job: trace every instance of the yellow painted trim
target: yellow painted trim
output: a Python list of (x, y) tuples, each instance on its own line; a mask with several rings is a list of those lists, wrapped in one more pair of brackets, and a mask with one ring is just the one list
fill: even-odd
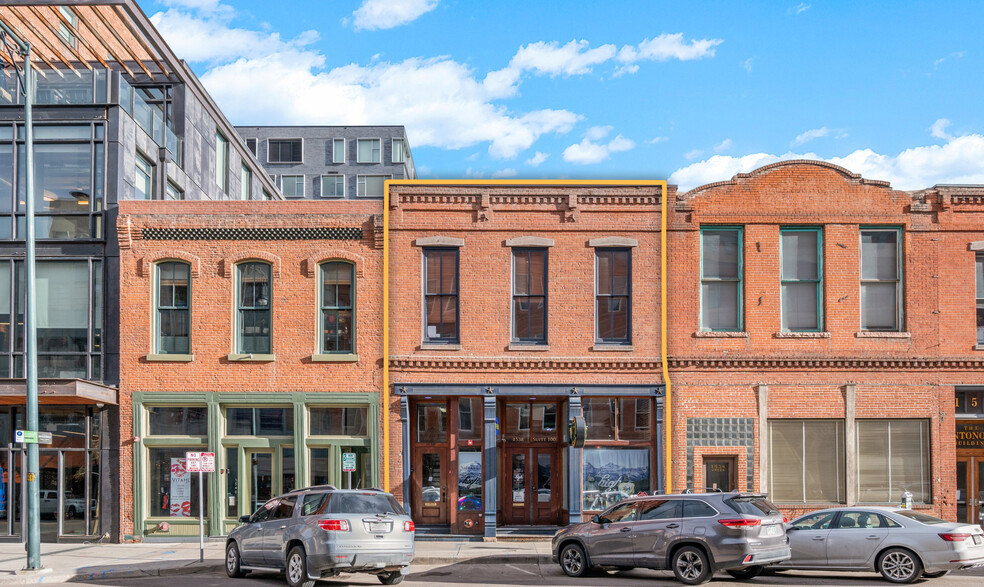
[(383, 490), (390, 493), (390, 451), (389, 328), (389, 211), (390, 187), (394, 185), (449, 185), (472, 186), (480, 185), (497, 186), (537, 185), (542, 186), (661, 186), (661, 260), (660, 269), (661, 291), (661, 361), (665, 386), (664, 407), (664, 421), (665, 439), (664, 458), (665, 492), (671, 492), (671, 454), (672, 428), (670, 421), (670, 383), (666, 348), (667, 298), (666, 277), (667, 255), (666, 216), (667, 182), (663, 180), (539, 180), (505, 179), (483, 180), (479, 179), (461, 180), (431, 180), (389, 179), (384, 181), (383, 214), (383, 391)]

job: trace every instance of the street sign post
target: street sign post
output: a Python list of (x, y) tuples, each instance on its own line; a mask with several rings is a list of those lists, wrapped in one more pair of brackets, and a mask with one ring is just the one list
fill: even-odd
[[(33, 430), (15, 430), (15, 443), (32, 444), (38, 444), (39, 433)], [(50, 432), (48, 436), (50, 444)]]
[(352, 489), (352, 474), (356, 469), (356, 453), (342, 453), (342, 471), (347, 474), (348, 489)]
[(204, 563), (204, 510), (203, 477), (204, 473), (211, 473), (215, 471), (215, 454), (211, 452), (186, 452), (186, 456), (185, 469), (190, 473), (199, 472), (199, 515), (200, 537), (200, 562)]

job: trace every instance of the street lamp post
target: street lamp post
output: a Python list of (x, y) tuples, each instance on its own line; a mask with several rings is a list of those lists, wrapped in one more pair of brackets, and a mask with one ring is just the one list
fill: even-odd
[[(27, 431), (35, 432), (35, 440), (38, 429), (38, 393), (36, 316), (34, 191), (35, 185), (33, 139), (33, 75), (30, 44), (20, 39), (4, 22), (0, 20), (0, 46), (9, 56), (20, 82), (20, 91), (25, 101), (25, 124), (26, 182), (25, 207), (26, 249), (25, 253), (26, 293), (25, 331), (26, 425)], [(26, 570), (41, 570), (39, 492), (39, 448), (36, 441), (27, 445), (27, 496), (28, 510), (26, 519), (27, 527), (27, 561)], [(23, 57), (23, 71), (16, 66), (15, 54)]]

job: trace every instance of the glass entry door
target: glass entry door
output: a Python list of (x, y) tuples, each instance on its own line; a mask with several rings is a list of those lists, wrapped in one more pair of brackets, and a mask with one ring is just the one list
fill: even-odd
[(448, 449), (442, 447), (428, 448), (417, 448), (413, 455), (413, 465), (411, 479), (413, 497), (412, 502), (413, 518), (415, 522), (421, 525), (438, 525), (449, 524), (448, 486), (449, 482), (449, 470)]
[(273, 455), (272, 451), (247, 451), (248, 473), (248, 484), (250, 512), (254, 512), (265, 503), (274, 497), (274, 486)]
[(508, 525), (526, 525), (537, 524), (550, 525), (559, 523), (561, 511), (560, 459), (558, 450), (553, 447), (534, 447), (532, 448), (511, 448), (504, 451), (504, 473), (506, 477), (506, 489), (503, 500), (504, 523)]
[(962, 523), (975, 524), (981, 524), (980, 515), (984, 506), (984, 455), (978, 456), (957, 456), (957, 521)]

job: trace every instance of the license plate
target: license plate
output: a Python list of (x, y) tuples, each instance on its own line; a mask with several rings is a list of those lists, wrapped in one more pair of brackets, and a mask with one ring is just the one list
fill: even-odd
[(781, 531), (779, 525), (767, 525), (763, 527), (763, 536), (775, 536), (780, 535)]
[(981, 535), (977, 534), (973, 535), (973, 540), (975, 544), (982, 544), (983, 541), (984, 543), (984, 537), (983, 539)]
[(386, 522), (369, 522), (369, 531), (375, 533), (382, 533), (390, 531), (390, 524)]

